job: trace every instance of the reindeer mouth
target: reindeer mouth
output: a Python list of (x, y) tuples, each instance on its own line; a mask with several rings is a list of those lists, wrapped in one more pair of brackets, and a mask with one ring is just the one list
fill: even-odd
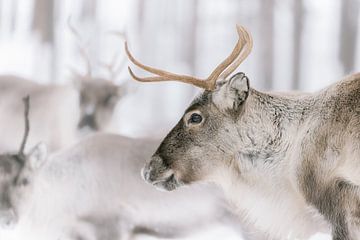
[(170, 191), (174, 190), (182, 185), (181, 182), (176, 177), (173, 171), (170, 170), (165, 173), (163, 173), (161, 177), (157, 176), (158, 177), (154, 177), (154, 173), (149, 169), (145, 167), (145, 168), (142, 169), (141, 173), (143, 180), (152, 185), (159, 190), (164, 191)]
[(80, 129), (82, 130), (86, 128), (89, 128), (90, 131), (95, 131), (99, 130), (99, 128), (94, 115), (93, 115), (86, 114), (82, 116), (78, 124), (78, 129)]
[(142, 168), (141, 173), (142, 178), (148, 183), (152, 185), (159, 190), (166, 191), (172, 191), (179, 187), (184, 184), (182, 184), (182, 183), (176, 175), (174, 170), (170, 168), (171, 167), (165, 165), (163, 160), (160, 156), (156, 155), (155, 154), (150, 162), (149, 162)]
[(158, 190), (165, 191), (172, 191), (176, 189), (182, 185), (177, 179), (176, 180), (175, 174), (171, 174), (170, 176), (164, 179), (159, 180), (155, 181), (154, 180), (151, 184), (157, 188)]
[(0, 228), (5, 230), (6, 229), (13, 229), (18, 221), (18, 218), (15, 212), (16, 211), (10, 210), (2, 210), (4, 211), (0, 211)]

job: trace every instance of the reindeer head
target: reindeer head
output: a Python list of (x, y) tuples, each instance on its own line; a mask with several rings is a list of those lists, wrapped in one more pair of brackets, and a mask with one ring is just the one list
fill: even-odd
[[(118, 85), (114, 83), (119, 74), (123, 69), (125, 61), (119, 63), (118, 58), (118, 54), (115, 53), (110, 63), (100, 63), (101, 67), (105, 68), (109, 75), (109, 78), (104, 78), (94, 77), (92, 71), (92, 66), (89, 55), (84, 46), (84, 44), (79, 33), (72, 25), (70, 19), (68, 19), (68, 25), (71, 32), (77, 40), (78, 42), (77, 46), (79, 53), (85, 61), (86, 65), (86, 74), (79, 74), (77, 70), (71, 69), (74, 76), (73, 83), (78, 90), (80, 95), (80, 105), (81, 117), (78, 126), (81, 129), (86, 127), (94, 131), (98, 131), (105, 130), (109, 124), (115, 110), (116, 105), (122, 97), (126, 95), (127, 91), (126, 84)], [(111, 34), (124, 38), (123, 34), (115, 32)]]
[(134, 58), (129, 51), (126, 44), (125, 48), (130, 60), (139, 67), (159, 76), (143, 78), (136, 76), (129, 67), (129, 72), (134, 79), (143, 82), (169, 81), (173, 80), (191, 84), (206, 90), (192, 102), (178, 123), (165, 138), (151, 159), (142, 170), (142, 174), (145, 180), (159, 188), (167, 190), (172, 190), (182, 185), (198, 181), (210, 180), (222, 172), (224, 166), (231, 166), (237, 146), (238, 130), (234, 123), (240, 120), (245, 110), (245, 103), (249, 95), (249, 83), (247, 78), (242, 72), (227, 78), (241, 63), (249, 54), (252, 48), (252, 39), (249, 33), (242, 27), (237, 27), (239, 39), (231, 54), (211, 73), (207, 79), (200, 79), (190, 76), (178, 75), (143, 65)]
[(80, 95), (80, 104), (81, 118), (78, 125), (79, 128), (89, 127), (90, 129), (95, 131), (102, 130), (107, 127), (110, 122), (115, 110), (115, 108), (120, 99), (125, 96), (127, 91), (124, 85), (119, 86), (110, 81), (105, 79), (91, 78), (85, 79), (77, 79), (76, 85), (79, 91)]
[(36, 146), (27, 154), (24, 153), (24, 149), (29, 131), (28, 115), (29, 107), (29, 97), (24, 100), (26, 104), (25, 109), (25, 118), (26, 124), (25, 133), (20, 150), (17, 154), (1, 154), (0, 157), (0, 227), (5, 228), (12, 227), (17, 223), (19, 214), (22, 210), (22, 203), (28, 196), (32, 190), (34, 177), (37, 171), (45, 161), (46, 157), (46, 149), (45, 145), (40, 143)]
[(81, 129), (87, 127), (94, 131), (104, 131), (111, 121), (117, 104), (127, 93), (127, 83), (119, 85), (115, 84), (116, 77), (120, 71), (121, 67), (120, 67), (115, 70), (112, 64), (107, 65), (103, 64), (110, 74), (109, 78), (101, 78), (93, 77), (90, 71), (85, 75), (82, 76), (77, 74), (73, 81), (76, 88), (78, 89), (80, 97), (80, 106), (81, 118), (77, 127)]

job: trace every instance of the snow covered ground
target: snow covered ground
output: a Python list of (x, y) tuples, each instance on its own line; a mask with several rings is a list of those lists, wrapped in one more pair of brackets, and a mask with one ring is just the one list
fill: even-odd
[[(216, 226), (212, 228), (207, 230), (206, 232), (202, 232), (195, 234), (190, 237), (182, 238), (177, 239), (179, 240), (220, 240), (218, 239), (225, 240), (246, 240), (232, 229), (224, 226)], [(309, 240), (331, 240), (331, 236), (324, 234), (317, 234), (310, 238)], [(156, 240), (156, 238), (141, 236), (143, 237), (139, 237), (135, 240)], [(291, 240), (297, 240), (295, 239), (288, 239)]]
[[(221, 239), (234, 240), (242, 240), (244, 239), (231, 229), (223, 226), (218, 226), (213, 228), (209, 229), (205, 232), (197, 233), (190, 237), (183, 238), (177, 239), (180, 240), (217, 240)], [(136, 240), (154, 240), (157, 238), (147, 237), (140, 237)]]

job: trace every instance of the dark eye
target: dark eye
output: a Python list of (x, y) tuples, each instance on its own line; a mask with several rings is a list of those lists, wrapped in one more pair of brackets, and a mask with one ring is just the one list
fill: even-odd
[(26, 186), (30, 183), (29, 182), (27, 178), (22, 178), (24, 179), (20, 179), (18, 183), (18, 185), (22, 186)]
[(89, 101), (87, 96), (85, 95), (87, 94), (81, 93), (80, 94), (80, 103), (83, 104), (84, 104)]
[(108, 95), (103, 101), (103, 105), (106, 105), (104, 106), (109, 105), (115, 103), (116, 99), (116, 96), (112, 95)]
[(188, 123), (194, 124), (198, 124), (201, 123), (203, 118), (202, 117), (202, 116), (197, 113), (193, 113), (192, 115), (191, 113), (190, 119), (189, 117)]

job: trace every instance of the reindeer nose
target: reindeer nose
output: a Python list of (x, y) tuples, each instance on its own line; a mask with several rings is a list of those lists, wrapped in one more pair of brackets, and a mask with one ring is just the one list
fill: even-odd
[(0, 214), (0, 226), (5, 229), (8, 229), (14, 227), (18, 220), (16, 213), (15, 214), (14, 210), (5, 210), (7, 211), (2, 211)]
[(95, 115), (91, 114), (85, 114), (81, 119), (79, 123), (78, 124), (78, 128), (80, 129), (85, 127), (89, 127), (92, 130), (98, 130), (98, 126), (95, 117)]
[(158, 173), (156, 169), (162, 168), (163, 166), (163, 162), (162, 158), (156, 155), (154, 155), (151, 159), (151, 161), (147, 163), (146, 164), (141, 171), (142, 178), (147, 182), (151, 183), (154, 181), (156, 181), (159, 176), (157, 175), (162, 175)]
[(143, 179), (147, 182), (149, 182), (150, 178), (150, 173), (152, 169), (150, 168), (152, 167), (148, 165), (150, 164), (145, 164), (147, 165), (143, 167), (141, 171), (141, 175)]

